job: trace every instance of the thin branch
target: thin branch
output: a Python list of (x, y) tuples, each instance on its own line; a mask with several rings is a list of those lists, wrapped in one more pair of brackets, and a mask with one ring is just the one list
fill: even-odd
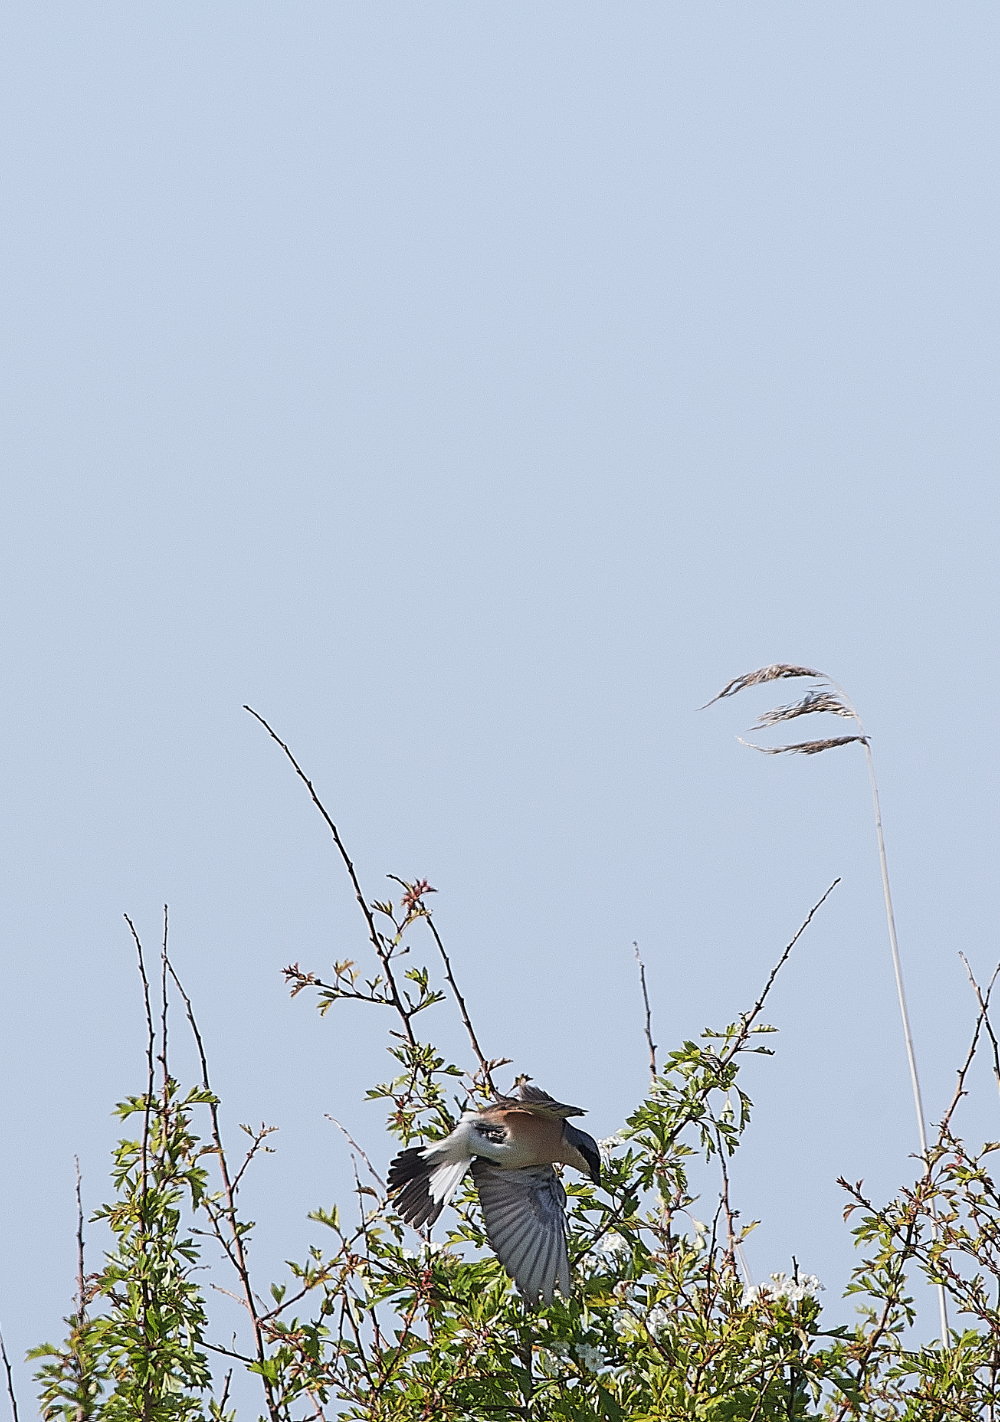
[(167, 956), (168, 938), (168, 906), (164, 903), (163, 914), (163, 935), (161, 949), (161, 1060), (163, 1072), (163, 1082), (164, 1104), (166, 1104), (167, 1098), (169, 1072), (168, 1068), (167, 1037), (168, 992), (167, 987), (168, 960)]
[[(142, 986), (147, 1027), (147, 1088), (144, 1107), (141, 1165), (142, 1170), (140, 1203), (141, 1229), (143, 1241), (147, 1236), (147, 1217), (150, 1121), (155, 1079), (155, 1032), (151, 1010), (150, 987), (145, 967), (142, 943), (132, 921), (126, 913), (125, 918), (135, 943)], [(145, 1342), (149, 1345), (149, 1322), (150, 1300), (148, 1280), (144, 1271), (140, 1282), (142, 1301), (142, 1331)]]
[(483, 1077), (492, 1092), (497, 1093), (492, 1077), (489, 1063), (482, 1052), (463, 997), (453, 976), (450, 960), (430, 912), (425, 909), (424, 913), (428, 926), (440, 953), (445, 969), (445, 975), (456, 1000), (474, 1052), (479, 1062)]
[(252, 1143), (241, 1166), (232, 1182), (232, 1189), (235, 1197), (241, 1180), (247, 1169), (262, 1147), (266, 1153), (273, 1153), (270, 1148), (265, 1146), (264, 1142), (269, 1135), (275, 1133), (279, 1128), (275, 1126), (266, 1126), (263, 1122), (259, 1131), (252, 1131), (246, 1127), (242, 1127), (250, 1136)]
[[(351, 1158), (355, 1189), (358, 1201), (360, 1230), (364, 1243), (365, 1257), (371, 1259), (371, 1243), (368, 1231), (365, 1202), (365, 1193), (367, 1188), (361, 1185), (357, 1164), (357, 1157), (352, 1153)], [(380, 1354), (382, 1350), (382, 1340), (375, 1301), (370, 1304), (369, 1314), (372, 1323), (374, 1336), (374, 1345)]]
[[(951, 1118), (961, 1099), (965, 1094), (965, 1080), (977, 1051), (978, 1043), (986, 1012), (985, 1005), (980, 997), (980, 1009), (976, 1022), (972, 1038), (965, 1061), (957, 1074), (956, 1088), (951, 1102), (940, 1125), (938, 1143), (942, 1144), (949, 1131)], [(925, 1179), (929, 1176), (932, 1168), (929, 1157), (925, 1162)], [(978, 996), (978, 985), (974, 985)]]
[[(761, 994), (750, 1013), (743, 1017), (741, 1031), (735, 1040), (740, 1046), (745, 1042), (752, 1024), (760, 1013), (777, 976), (797, 942), (811, 922), (817, 911), (841, 881), (842, 877), (838, 876), (812, 908), (790, 941), (773, 969)], [(724, 1060), (730, 1059), (740, 1047), (735, 1044), (724, 1056)]]
[(993, 986), (1000, 971), (1000, 965), (995, 969), (987, 989), (985, 1003), (978, 984), (972, 972), (964, 953), (960, 951), (959, 955), (963, 962), (979, 1003), (982, 1023), (985, 1027), (990, 1038), (993, 1052), (993, 1067), (995, 1077), (1000, 1090), (1000, 1048), (988, 1014), (989, 1001)]
[(0, 1332), (0, 1354), (6, 1374), (6, 1385), (8, 1397), (14, 1422), (19, 1422), (19, 1417), (11, 1367), (2, 1334)]
[(368, 1156), (364, 1150), (354, 1139), (350, 1133), (342, 1123), (330, 1114), (326, 1112), (326, 1118), (339, 1129), (346, 1138), (353, 1149), (361, 1157), (370, 1173), (382, 1189), (386, 1192), (387, 1187), (385, 1183), (374, 1169)]
[(143, 988), (144, 1003), (147, 1027), (147, 1087), (142, 1150), (143, 1196), (144, 1202), (147, 1186), (149, 1125), (151, 1102), (154, 1084), (154, 1069), (155, 1035), (150, 1002), (150, 989), (145, 967), (143, 949), (136, 929), (128, 914), (124, 914), (125, 920), (129, 927), (137, 951), (139, 971)]
[(86, 1292), (84, 1246), (84, 1220), (82, 1202), (80, 1163), (78, 1156), (74, 1156), (75, 1168), (75, 1189), (77, 1208), (77, 1247), (78, 1269), (77, 1283), (78, 1297), (77, 1305), (78, 1323), (82, 1328), (86, 1305)]
[(255, 1361), (252, 1357), (245, 1356), (234, 1351), (212, 1343), (202, 1339), (200, 1344), (213, 1352), (231, 1358), (238, 1360), (246, 1366), (251, 1366)]
[(657, 1047), (652, 1040), (651, 1025), (651, 1008), (648, 994), (644, 962), (641, 957), (638, 943), (634, 941), (633, 946), (639, 969), (640, 981), (645, 1011), (645, 1035), (649, 1051), (649, 1057), (651, 1077), (655, 1080), (656, 1076), (656, 1055)]
[(728, 1252), (731, 1262), (735, 1264), (737, 1241), (735, 1226), (735, 1218), (730, 1199), (730, 1185), (724, 1150), (720, 1148), (719, 1153), (719, 1158), (722, 1180), (722, 1188), (720, 1192), (720, 1205), (726, 1224), (728, 1243)]
[(362, 892), (355, 868), (347, 852), (336, 826), (319, 797), (312, 783), (299, 764), (288, 745), (282, 740), (264, 718), (248, 705), (244, 705), (244, 709), (259, 722), (284, 753), (308, 791), (313, 802), (326, 823), (350, 878), (355, 896), (365, 918), (371, 943), (383, 967), (392, 999), (392, 1004), (401, 1018), (409, 1044), (415, 1047), (416, 1041), (408, 1012), (401, 999), (391, 967), (390, 959), (377, 930), (371, 910)]
[[(218, 1159), (225, 1203), (223, 1214), (229, 1226), (231, 1237), (231, 1248), (223, 1241), (226, 1251), (233, 1263), (243, 1290), (243, 1302), (250, 1317), (257, 1363), (261, 1366), (261, 1377), (271, 1422), (280, 1422), (281, 1414), (274, 1392), (274, 1388), (265, 1371), (266, 1355), (261, 1325), (251, 1284), (244, 1245), (244, 1237), (236, 1216), (235, 1191), (222, 1141), (217, 1101), (214, 1096), (209, 1105), (213, 1141)], [(187, 1018), (197, 1045), (202, 1071), (203, 1084), (206, 1091), (211, 1092), (207, 1058), (202, 1037), (196, 1021), (191, 1000), (172, 964), (167, 959), (168, 970), (185, 1004)]]

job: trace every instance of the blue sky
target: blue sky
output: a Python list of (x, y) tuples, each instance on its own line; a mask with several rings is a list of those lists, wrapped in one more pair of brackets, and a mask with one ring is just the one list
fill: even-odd
[[(0, 1111), (7, 1167), (0, 1249), (0, 1316), (12, 1355), (57, 1332), (73, 1288), (73, 1153), (80, 1154), (88, 1207), (105, 1199), (114, 1102), (143, 1082), (140, 1002), (123, 911), (153, 944), (168, 901), (176, 962), (198, 1004), (229, 1126), (265, 1119), (281, 1129), (248, 1190), (262, 1287), (314, 1237), (305, 1212), (349, 1193), (349, 1161), (324, 1112), (339, 1115), (383, 1163), (392, 1148), (362, 1090), (385, 1073), (384, 1025), (348, 1005), (325, 1020), (284, 993), (279, 968), (365, 954), (363, 928), (318, 816), (242, 704), (249, 701), (291, 742), (339, 823), (371, 896), (382, 896), (387, 872), (424, 877), (483, 1041), (610, 1134), (644, 1089), (645, 1057), (632, 940), (647, 960), (657, 1039), (664, 1049), (748, 1007), (794, 928), (836, 874), (843, 880), (781, 977), (771, 1003), (778, 1055), (748, 1072), (757, 1117), (733, 1175), (743, 1217), (763, 1220), (747, 1251), (757, 1277), (799, 1262), (824, 1280), (833, 1314), (853, 1260), (835, 1177), (862, 1177), (883, 1196), (907, 1178), (916, 1143), (887, 945), (865, 767), (856, 746), (812, 760), (757, 757), (734, 740), (773, 695), (696, 711), (730, 676), (779, 659), (821, 667), (848, 687), (873, 737), (913, 1022), (930, 1116), (944, 1109), (974, 1016), (957, 950), (985, 973), (1000, 955), (996, 932), (997, 10), (985, 4), (773, 4), (293, 4), (8, 5), (0, 24), (3, 217), (3, 846)], [(966, 1118), (972, 1135), (996, 1136), (996, 1104), (984, 1071)], [(463, 1050), (454, 1022), (439, 1008), (441, 1039)]]

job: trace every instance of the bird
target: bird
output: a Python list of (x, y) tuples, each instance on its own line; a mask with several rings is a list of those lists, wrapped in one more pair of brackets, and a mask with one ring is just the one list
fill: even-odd
[(599, 1186), (601, 1182), (599, 1148), (594, 1138), (570, 1124), (568, 1117), (586, 1114), (583, 1109), (563, 1104), (521, 1078), (514, 1096), (499, 1095), (482, 1110), (465, 1112), (451, 1135), (430, 1145), (405, 1149), (392, 1160), (387, 1178), (389, 1195), (400, 1218), (417, 1228), (433, 1225), (470, 1168), (483, 1212), (487, 1239), (507, 1272), (531, 1307), (552, 1303), (556, 1286), (566, 1299), (570, 1297), (570, 1282), (565, 1223), (565, 1192), (553, 1165), (557, 1163), (573, 1166)]

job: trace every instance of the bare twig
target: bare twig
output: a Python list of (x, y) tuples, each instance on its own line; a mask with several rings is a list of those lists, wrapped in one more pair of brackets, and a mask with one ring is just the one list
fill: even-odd
[(496, 1091), (491, 1074), (491, 1064), (485, 1057), (481, 1049), (463, 997), (454, 978), (449, 958), (430, 911), (425, 910), (425, 917), (444, 964), (446, 978), (456, 1000), (474, 1052), (480, 1065), (484, 1080), (492, 1092)]
[[(352, 1151), (351, 1158), (352, 1170), (358, 1202), (360, 1231), (364, 1242), (365, 1256), (371, 1258), (371, 1243), (369, 1235), (365, 1201), (365, 1193), (371, 1194), (370, 1188), (361, 1186), (356, 1157)], [(369, 1313), (373, 1329), (375, 1347), (381, 1354), (382, 1348), (382, 1339), (375, 1301), (371, 1301)]]
[(326, 1118), (339, 1129), (348, 1141), (353, 1150), (361, 1157), (370, 1173), (384, 1192), (387, 1188), (386, 1184), (374, 1169), (368, 1156), (364, 1150), (354, 1139), (350, 1133), (342, 1123), (330, 1114), (326, 1112)]
[(657, 1048), (652, 1039), (651, 1026), (651, 1011), (648, 993), (644, 963), (640, 954), (638, 943), (634, 941), (633, 946), (639, 969), (640, 980), (645, 1012), (645, 1035), (648, 1047), (651, 1077), (655, 1080), (656, 1074), (656, 1052)]
[(960, 951), (959, 955), (965, 967), (980, 1006), (980, 1021), (985, 1027), (990, 1038), (993, 1055), (993, 1067), (995, 1078), (1000, 1090), (1000, 1048), (990, 1020), (988, 1010), (991, 993), (1000, 971), (1000, 965), (995, 969), (987, 988), (985, 1000), (964, 953)]
[(786, 947), (772, 971), (760, 996), (751, 1011), (741, 1019), (741, 1031), (730, 1048), (723, 1056), (723, 1060), (728, 1060), (738, 1051), (747, 1038), (751, 1026), (760, 1013), (777, 976), (797, 942), (811, 922), (816, 913), (842, 879), (838, 876), (812, 908)]
[(238, 1353), (234, 1351), (202, 1339), (200, 1344), (213, 1352), (223, 1356), (235, 1359), (247, 1366), (253, 1365), (255, 1359)]
[(727, 1251), (731, 1262), (735, 1263), (735, 1253), (737, 1241), (735, 1226), (735, 1215), (731, 1205), (730, 1196), (730, 1185), (724, 1150), (720, 1149), (719, 1158), (722, 1181), (722, 1188), (720, 1192), (720, 1206), (726, 1225), (728, 1245)]
[(240, 1127), (251, 1138), (251, 1143), (243, 1162), (232, 1181), (232, 1186), (234, 1197), (238, 1189), (240, 1182), (247, 1169), (261, 1148), (267, 1153), (274, 1153), (264, 1143), (267, 1137), (276, 1132), (279, 1128), (275, 1126), (268, 1126), (263, 1123), (258, 1130), (254, 1130), (247, 1126)]
[(77, 1208), (77, 1256), (78, 1262), (77, 1291), (78, 1295), (77, 1304), (78, 1323), (82, 1328), (86, 1305), (86, 1289), (84, 1243), (84, 1222), (81, 1185), (82, 1181), (78, 1155), (74, 1156), (75, 1168), (75, 1189)]
[[(147, 1030), (147, 1087), (144, 1106), (141, 1163), (140, 1227), (143, 1240), (147, 1237), (149, 1153), (150, 1124), (155, 1078), (155, 1030), (151, 1011), (150, 988), (145, 966), (142, 944), (132, 920), (125, 914), (125, 919), (129, 927), (137, 952), (139, 970), (142, 983)], [(144, 1272), (140, 1282), (142, 1305), (141, 1327), (144, 1339), (148, 1345), (150, 1341), (149, 1334), (150, 1297), (148, 1280)]]
[(424, 894), (436, 892), (426, 880), (418, 880), (412, 884), (391, 873), (388, 878), (397, 883), (404, 889), (403, 904), (407, 914), (404, 927), (416, 916), (425, 919), (437, 947), (444, 966), (446, 979), (454, 996), (475, 1055), (479, 1063), (483, 1078), (491, 1091), (496, 1095), (496, 1089), (492, 1079), (491, 1070), (507, 1061), (490, 1061), (485, 1058), (477, 1038), (464, 998), (459, 989), (453, 973), (451, 962), (431, 913), (423, 901)]
[(347, 852), (336, 826), (319, 797), (312, 783), (299, 764), (288, 745), (282, 740), (264, 718), (248, 705), (244, 705), (244, 709), (259, 722), (284, 753), (307, 790), (315, 806), (325, 821), (350, 878), (356, 898), (364, 916), (372, 945), (382, 965), (393, 1006), (401, 1018), (408, 1042), (412, 1046), (417, 1045), (409, 1014), (400, 996), (391, 967), (390, 958), (379, 934), (370, 908), (362, 892), (355, 868)]
[[(978, 999), (980, 1009), (978, 1013), (972, 1038), (965, 1061), (957, 1073), (957, 1081), (952, 1100), (940, 1124), (938, 1140), (939, 1147), (943, 1143), (949, 1132), (951, 1118), (960, 1101), (965, 1094), (965, 1080), (976, 1054), (980, 1035), (987, 1012), (989, 997), (993, 984), (992, 979), (984, 1002), (966, 961), (966, 967)], [(926, 1167), (925, 1179), (930, 1175), (932, 1165), (929, 1158), (925, 1161)]]
[(168, 995), (167, 984), (168, 962), (167, 954), (168, 942), (168, 907), (165, 903), (163, 910), (163, 933), (161, 949), (161, 1058), (163, 1078), (163, 1090), (164, 1106), (167, 1101), (169, 1069), (167, 1044), (168, 1038)]
[(11, 1367), (2, 1334), (0, 1332), (0, 1354), (6, 1374), (6, 1387), (12, 1414), (13, 1422), (19, 1422), (19, 1417)]
[[(223, 1244), (236, 1270), (243, 1292), (242, 1301), (250, 1318), (257, 1363), (261, 1370), (261, 1378), (271, 1422), (281, 1422), (281, 1413), (272, 1383), (265, 1372), (266, 1354), (260, 1318), (251, 1284), (244, 1243), (244, 1232), (240, 1227), (236, 1214), (235, 1185), (230, 1175), (227, 1157), (222, 1142), (217, 1101), (213, 1094), (209, 1105), (213, 1141), (218, 1160), (223, 1189), (224, 1205), (223, 1214), (229, 1227), (231, 1239)], [(192, 1003), (172, 964), (167, 959), (168, 970), (185, 1004), (187, 1017), (199, 1052), (204, 1089), (211, 1094), (211, 1087), (204, 1043), (196, 1021)]]
[(143, 949), (136, 929), (130, 917), (125, 913), (125, 920), (129, 927), (137, 952), (139, 971), (143, 988), (144, 1002), (147, 1027), (147, 1087), (142, 1146), (142, 1195), (144, 1203), (147, 1187), (149, 1127), (152, 1096), (154, 1085), (154, 1067), (155, 1037), (150, 998), (150, 989), (145, 967)]

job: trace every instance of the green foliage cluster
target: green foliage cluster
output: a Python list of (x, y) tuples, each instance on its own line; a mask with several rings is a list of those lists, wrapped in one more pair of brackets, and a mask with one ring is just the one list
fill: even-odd
[[(327, 1232), (261, 1304), (246, 1253), (252, 1225), (239, 1214), (239, 1184), (269, 1131), (257, 1130), (238, 1169), (230, 1167), (195, 1016), (170, 964), (163, 936), (161, 1027), (154, 1023), (141, 946), (149, 1038), (147, 1090), (117, 1108), (138, 1130), (115, 1152), (113, 1201), (97, 1211), (115, 1239), (99, 1273), (81, 1278), (65, 1341), (35, 1350), (44, 1422), (232, 1422), (228, 1383), (234, 1366), (258, 1376), (266, 1422), (307, 1422), (311, 1419), (500, 1419), (597, 1421), (793, 1422), (797, 1419), (993, 1419), (1000, 1399), (1000, 1188), (989, 1172), (990, 1145), (971, 1153), (953, 1131), (952, 1120), (983, 1026), (992, 1039), (986, 994), (956, 1096), (918, 1181), (882, 1207), (845, 1184), (861, 1255), (850, 1289), (860, 1306), (855, 1326), (825, 1326), (815, 1280), (796, 1271), (751, 1288), (740, 1253), (747, 1232), (730, 1202), (728, 1165), (750, 1122), (751, 1102), (739, 1082), (747, 1054), (770, 1052), (761, 1013), (772, 979), (751, 1012), (671, 1052), (618, 1134), (602, 1143), (604, 1184), (565, 1179), (573, 1296), (533, 1310), (520, 1298), (487, 1242), (474, 1190), (460, 1193), (441, 1242), (406, 1234), (368, 1157), (352, 1140), (357, 1196), (352, 1222), (336, 1205), (311, 1215)], [(501, 1062), (485, 1059), (427, 904), (430, 885), (404, 882), (400, 905), (365, 901), (336, 830), (327, 817), (363, 909), (378, 970), (364, 982), (352, 962), (337, 963), (331, 984), (296, 966), (285, 971), (293, 993), (315, 993), (321, 1012), (350, 998), (393, 1013), (389, 1046), (396, 1074), (368, 1094), (388, 1104), (388, 1132), (403, 1144), (441, 1139), (464, 1111), (490, 1101)], [(414, 1020), (445, 996), (425, 966), (398, 973), (414, 933), (429, 930), (473, 1050), (469, 1069), (448, 1061), (414, 1031)], [(246, 1310), (245, 1346), (225, 1346), (215, 1337), (200, 1275), (206, 1237), (220, 1246)], [(166, 1048), (167, 988), (181, 992), (202, 1058), (204, 1080), (185, 1090), (169, 1073)], [(944, 1285), (960, 1327), (930, 1345), (907, 1346), (914, 1308), (908, 1279), (919, 1276)], [(694, 1160), (718, 1170), (718, 1195), (703, 1222), (689, 1176)]]

